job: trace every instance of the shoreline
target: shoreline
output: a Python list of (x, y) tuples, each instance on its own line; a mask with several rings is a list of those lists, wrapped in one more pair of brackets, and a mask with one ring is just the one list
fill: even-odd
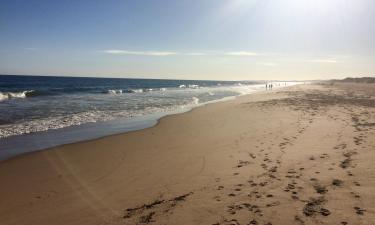
[(195, 108), (187, 113), (172, 115), (161, 118), (156, 126), (145, 129), (57, 147), (47, 150), (24, 155), (0, 162), (0, 198), (0, 217), (4, 225), (28, 224), (33, 225), (88, 225), (179, 224), (183, 225), (200, 224), (297, 224), (375, 224), (374, 204), (375, 198), (372, 188), (375, 184), (374, 174), (375, 146), (375, 122), (372, 116), (375, 112), (375, 97), (368, 92), (351, 92), (356, 88), (322, 85), (297, 85), (288, 88), (242, 96), (232, 100)]
[[(14, 158), (22, 155), (46, 150), (67, 145), (91, 141), (116, 135), (126, 134), (127, 133), (136, 131), (140, 131), (157, 126), (160, 120), (166, 117), (190, 112), (197, 108), (206, 106), (212, 104), (234, 100), (242, 96), (251, 95), (257, 93), (268, 92), (271, 90), (255, 90), (250, 93), (240, 94), (236, 96), (230, 96), (198, 104), (189, 108), (172, 111), (167, 113), (163, 112), (146, 115), (133, 118), (119, 119), (108, 121), (103, 121), (67, 127), (20, 135), (11, 136), (0, 140), (0, 145), (2, 141), (4, 146), (11, 145), (2, 149), (0, 147), (0, 162)], [(45, 136), (43, 139), (49, 138), (48, 135), (58, 139), (67, 135), (69, 139), (56, 144), (42, 144), (43, 147), (24, 147), (24, 145), (20, 145), (14, 147), (15, 143), (31, 141), (30, 139), (38, 138)], [(84, 137), (79, 138), (71, 137), (71, 132), (77, 133), (81, 130), (88, 132), (91, 132), (87, 128), (95, 129), (96, 128), (107, 129), (103, 134), (92, 133)], [(118, 122), (124, 126), (118, 130), (112, 132), (110, 127)], [(275, 90), (283, 89), (294, 86), (299, 84), (295, 84), (276, 88)], [(3, 153), (7, 151), (15, 151), (18, 153)], [(137, 125), (132, 125), (133, 124), (139, 124)]]

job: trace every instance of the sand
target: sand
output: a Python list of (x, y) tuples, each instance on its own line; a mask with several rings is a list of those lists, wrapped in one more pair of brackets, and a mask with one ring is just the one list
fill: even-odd
[(206, 224), (258, 224), (262, 225), (295, 224), (375, 224), (375, 100), (373, 93), (375, 85), (347, 85), (301, 85), (279, 90), (267, 91), (240, 97), (234, 100), (206, 105), (195, 109), (190, 112), (166, 117), (160, 120), (157, 126), (143, 130), (111, 136), (91, 141), (66, 145), (43, 151), (22, 155), (0, 163), (0, 225), (73, 225), (162, 224), (181, 225)]

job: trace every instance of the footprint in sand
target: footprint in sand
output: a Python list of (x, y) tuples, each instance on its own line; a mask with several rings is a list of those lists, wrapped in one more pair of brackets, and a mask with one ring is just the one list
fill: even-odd
[(303, 209), (303, 213), (307, 216), (312, 216), (316, 214), (320, 214), (324, 216), (328, 216), (331, 214), (329, 210), (325, 208), (322, 207), (322, 203), (323, 204), (325, 200), (322, 198), (316, 198), (318, 199), (313, 198), (311, 199), (310, 199)]
[(250, 162), (249, 161), (239, 160), (237, 167), (237, 168), (241, 168), (242, 167), (250, 164)]
[(250, 180), (247, 182), (251, 185), (250, 186), (254, 187), (258, 185), (258, 184), (253, 181), (254, 180)]
[(343, 169), (345, 169), (349, 167), (351, 162), (351, 158), (349, 157), (340, 162), (340, 167)]
[(320, 194), (324, 194), (328, 192), (327, 188), (319, 184), (314, 184), (313, 186), (316, 192)]
[(360, 215), (364, 215), (364, 213), (366, 210), (359, 207), (354, 207), (354, 208), (356, 212), (356, 214)]
[(266, 204), (266, 207), (272, 207), (280, 205), (280, 202), (278, 201), (277, 201), (270, 203)]
[(342, 180), (338, 179), (333, 179), (332, 181), (332, 185), (340, 187), (342, 186), (344, 182)]
[(283, 190), (286, 192), (290, 192), (290, 191), (295, 189), (295, 185), (293, 184), (288, 184), (286, 188)]
[(352, 192), (349, 193), (351, 194), (355, 197), (353, 198), (360, 198), (361, 197), (358, 193)]

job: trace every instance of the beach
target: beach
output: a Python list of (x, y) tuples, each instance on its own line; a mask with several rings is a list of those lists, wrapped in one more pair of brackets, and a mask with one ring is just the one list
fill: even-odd
[(204, 105), (185, 113), (163, 117), (156, 126), (142, 130), (104, 137), (94, 140), (60, 146), (45, 150), (22, 155), (0, 162), (0, 225), (105, 225), (140, 224), (176, 224), (180, 225), (205, 224), (257, 224), (261, 225), (294, 224), (375, 224), (375, 167), (373, 163), (375, 159), (375, 85), (348, 84), (328, 85), (308, 84), (293, 86), (271, 91), (262, 91), (238, 97), (233, 100)]

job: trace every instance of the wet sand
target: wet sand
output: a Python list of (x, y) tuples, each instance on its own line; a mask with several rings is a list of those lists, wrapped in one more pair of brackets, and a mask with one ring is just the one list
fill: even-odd
[(300, 85), (288, 88), (243, 96), (231, 101), (216, 103), (197, 108), (187, 113), (165, 117), (154, 127), (139, 131), (116, 135), (86, 142), (67, 145), (20, 156), (0, 163), (0, 225), (77, 225), (170, 224), (188, 225), (197, 224), (258, 224), (262, 225), (291, 224), (375, 224), (375, 106), (374, 85), (345, 84), (341, 85)]

